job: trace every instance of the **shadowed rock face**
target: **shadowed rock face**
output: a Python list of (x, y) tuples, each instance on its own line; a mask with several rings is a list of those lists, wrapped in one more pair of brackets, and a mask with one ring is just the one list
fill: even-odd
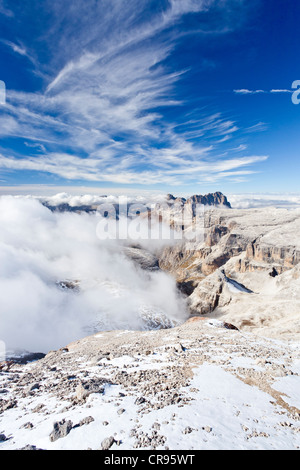
[(222, 205), (231, 208), (231, 205), (227, 199), (227, 197), (220, 192), (216, 192), (214, 193), (210, 193), (206, 195), (194, 195), (186, 199), (187, 198), (178, 198), (170, 194), (167, 195), (167, 199), (168, 201), (177, 202), (183, 204), (201, 204), (211, 206), (217, 206)]
[(203, 195), (194, 195), (187, 199), (187, 203), (194, 204), (201, 204), (211, 206), (224, 206), (230, 208), (231, 208), (231, 205), (227, 199), (227, 197), (220, 192), (216, 192), (214, 193), (210, 193), (206, 195), (202, 196)]

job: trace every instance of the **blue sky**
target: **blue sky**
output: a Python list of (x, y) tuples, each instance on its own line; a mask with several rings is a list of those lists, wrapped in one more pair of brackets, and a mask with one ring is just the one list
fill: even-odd
[(21, 186), (32, 191), (36, 188), (89, 188), (105, 192), (112, 188), (131, 189), (190, 194), (214, 191), (233, 192), (299, 192), (300, 105), (292, 103), (293, 82), (300, 79), (299, 42), (300, 2), (293, 0), (111, 0), (0, 0), (0, 79), (6, 84), (6, 103), (0, 105), (0, 183), (2, 189)]

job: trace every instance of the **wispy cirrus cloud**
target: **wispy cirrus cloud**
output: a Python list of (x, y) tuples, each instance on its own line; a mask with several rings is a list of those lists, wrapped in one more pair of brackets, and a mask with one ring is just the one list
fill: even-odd
[[(176, 186), (182, 184), (214, 181), (241, 176), (253, 174), (253, 170), (238, 170), (244, 167), (267, 160), (268, 156), (247, 156), (233, 159), (212, 161), (205, 159), (197, 161), (177, 158), (172, 155), (166, 157), (166, 161), (163, 166), (153, 164), (149, 170), (141, 169), (137, 172), (132, 169), (132, 161), (128, 159), (121, 160), (114, 165), (110, 164), (110, 159), (100, 159), (90, 157), (86, 159), (65, 153), (54, 153), (38, 157), (17, 158), (0, 155), (0, 166), (5, 170), (34, 171), (50, 173), (68, 180), (83, 180), (89, 182), (110, 182), (118, 184), (135, 184), (154, 185), (161, 180), (165, 185)], [(143, 167), (148, 168), (145, 160)]]
[(5, 0), (0, 0), (0, 14), (1, 14), (7, 17), (13, 17), (14, 15), (13, 11), (9, 8), (7, 6)]
[(20, 56), (28, 61), (33, 69), (34, 74), (42, 76), (42, 72), (39, 69), (39, 64), (37, 60), (25, 46), (20, 42), (15, 42), (8, 40), (2, 38), (1, 40), (0, 38), (0, 43), (7, 47), (13, 54)]
[(263, 90), (257, 90), (241, 89), (237, 89), (233, 90), (235, 94), (248, 95), (264, 93), (266, 92)]
[(293, 91), (288, 89), (278, 89), (264, 90), (258, 89), (254, 90), (244, 89), (236, 89), (232, 91), (236, 94), (245, 95), (265, 94), (274, 94), (289, 93), (293, 93)]
[[(176, 90), (189, 70), (177, 69), (168, 65), (182, 30), (176, 28), (184, 16), (207, 12), (211, 8), (217, 8), (224, 12), (231, 6), (241, 2), (234, 0), (223, 2), (221, 6), (214, 0), (173, 0), (162, 2), (159, 7), (146, 1), (128, 0), (125, 10), (122, 0), (94, 2), (90, 0), (64, 3), (56, 1), (44, 1), (52, 24), (39, 38), (44, 48), (35, 50), (43, 87), (34, 92), (7, 91), (7, 105), (0, 115), (0, 136), (24, 139), (27, 147), (26, 155), (9, 154), (0, 156), (0, 168), (11, 171), (23, 171), (42, 172), (68, 180), (130, 184), (187, 184), (192, 179), (207, 178), (209, 174), (215, 173), (225, 178), (241, 167), (264, 161), (265, 157), (229, 160), (228, 168), (222, 170), (224, 157), (220, 153), (220, 145), (233, 139), (240, 129), (237, 121), (218, 112), (213, 113), (194, 109), (194, 116), (181, 110), (188, 104)], [(16, 54), (28, 56), (26, 43), (5, 41)], [(226, 20), (221, 25), (213, 24), (209, 29), (217, 35), (226, 27)], [(47, 48), (49, 59), (46, 65), (42, 63), (42, 52)], [(175, 117), (166, 117), (168, 108), (176, 109)], [(30, 154), (30, 149), (35, 149), (39, 152)], [(34, 36), (31, 46), (37, 43)], [(232, 29), (232, 14), (229, 21)]]
[(9, 47), (14, 52), (21, 55), (26, 56), (27, 56), (27, 52), (25, 48), (21, 45), (19, 45), (11, 41), (6, 40), (2, 39), (0, 42)]

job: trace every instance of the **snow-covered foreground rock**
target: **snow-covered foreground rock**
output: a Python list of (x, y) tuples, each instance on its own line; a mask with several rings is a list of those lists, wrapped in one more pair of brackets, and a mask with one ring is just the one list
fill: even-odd
[(221, 321), (199, 317), (173, 329), (143, 332), (125, 331), (102, 332), (75, 342), (62, 349), (48, 353), (43, 359), (25, 365), (7, 364), (0, 373), (0, 450), (32, 448), (55, 450), (86, 449), (98, 450), (108, 448), (112, 450), (155, 449), (160, 450), (239, 449), (300, 449), (300, 343), (282, 342), (239, 331)]

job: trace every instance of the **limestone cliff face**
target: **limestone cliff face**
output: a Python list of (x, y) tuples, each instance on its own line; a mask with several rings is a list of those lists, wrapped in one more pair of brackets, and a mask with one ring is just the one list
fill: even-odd
[[(300, 210), (290, 211), (272, 208), (247, 210), (233, 210), (208, 208), (203, 221), (204, 227), (204, 240), (200, 243), (182, 243), (174, 247), (165, 249), (159, 260), (159, 267), (170, 272), (176, 277), (179, 286), (188, 297), (189, 308), (192, 314), (210, 314), (230, 304), (236, 293), (226, 281), (226, 273), (235, 280), (244, 279), (245, 274), (252, 281), (262, 274), (264, 282), (296, 268), (300, 262)], [(241, 288), (240, 292), (247, 292)]]
[(223, 237), (230, 231), (228, 227), (217, 224), (216, 225), (212, 225), (212, 226), (207, 228), (205, 236), (205, 242), (207, 246), (211, 247), (217, 245), (220, 241), (222, 237)]
[(290, 211), (271, 209), (262, 209), (258, 210), (246, 210), (225, 212), (221, 211), (211, 211), (207, 218), (205, 234), (205, 245), (211, 247), (211, 252), (204, 262), (204, 268), (208, 274), (213, 272), (213, 268), (219, 268), (228, 260), (241, 254), (244, 256), (236, 263), (237, 271), (269, 270), (273, 265), (280, 273), (293, 268), (300, 262), (300, 243), (298, 235), (300, 228), (300, 210)]
[(267, 244), (259, 240), (247, 245), (245, 259), (240, 262), (240, 271), (242, 272), (258, 270), (263, 270), (266, 265), (273, 265), (279, 275), (280, 274), (287, 270), (291, 269), (299, 263), (300, 263), (300, 250), (293, 246), (277, 246), (273, 244)]

